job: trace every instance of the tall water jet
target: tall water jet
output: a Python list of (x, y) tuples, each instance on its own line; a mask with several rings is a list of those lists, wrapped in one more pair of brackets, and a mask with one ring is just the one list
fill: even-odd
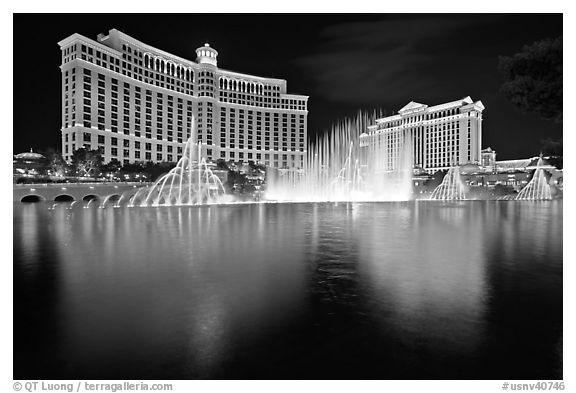
[(303, 168), (298, 170), (282, 170), (268, 174), (268, 187), (266, 195), (268, 199), (283, 201), (315, 202), (326, 201), (386, 201), (410, 199), (412, 190), (412, 156), (411, 137), (403, 132), (396, 133), (394, 143), (389, 143), (388, 135), (369, 135), (365, 133), (369, 125), (374, 123), (377, 114), (360, 113), (353, 119), (349, 119), (333, 126), (331, 132), (315, 139), (310, 145)]
[(446, 174), (442, 182), (433, 192), (430, 198), (432, 200), (460, 200), (465, 199), (466, 190), (464, 185), (460, 177), (459, 166), (452, 166)]
[(552, 199), (551, 193), (551, 189), (547, 179), (544, 171), (541, 167), (543, 162), (542, 156), (541, 155), (537, 162), (537, 166), (532, 179), (518, 194), (515, 199), (518, 200), (547, 200)]
[(413, 137), (409, 131), (403, 130), (389, 133), (363, 133), (360, 138), (363, 151), (364, 169), (366, 184), (366, 190), (373, 196), (373, 200), (391, 200), (398, 201), (411, 199), (412, 193), (413, 155)]
[(224, 195), (225, 190), (220, 178), (213, 173), (201, 152), (201, 144), (197, 142), (197, 132), (194, 118), (192, 118), (191, 127), (191, 135), (185, 146), (183, 154), (174, 168), (160, 178), (151, 186), (139, 190), (130, 200), (128, 206), (171, 206), (194, 205), (216, 203)]

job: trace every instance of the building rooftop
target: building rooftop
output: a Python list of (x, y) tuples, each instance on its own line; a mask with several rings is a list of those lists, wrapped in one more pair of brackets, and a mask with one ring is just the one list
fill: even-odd
[[(182, 65), (187, 68), (197, 69), (201, 64), (211, 64), (217, 67), (217, 59), (218, 53), (210, 44), (206, 43), (196, 49), (196, 56), (195, 61), (181, 57), (157, 48), (136, 39), (114, 28), (109, 30), (107, 34), (103, 33), (99, 34), (96, 41), (77, 33), (71, 35), (58, 42), (61, 48), (71, 44), (73, 42), (78, 41), (118, 57), (122, 56), (120, 49), (122, 41), (138, 47), (153, 57), (157, 57), (169, 62), (171, 61)], [(309, 96), (296, 93), (287, 94), (287, 80), (279, 78), (258, 76), (250, 74), (228, 70), (224, 68), (218, 67), (219, 74), (226, 77), (245, 79), (251, 81), (270, 83), (280, 87), (283, 98), (308, 99)]]
[[(534, 169), (538, 166), (538, 162), (541, 157), (532, 157), (532, 158), (509, 160), (496, 161), (495, 164), (499, 169), (521, 169), (525, 170), (530, 169)], [(542, 161), (540, 167), (545, 168), (549, 168), (553, 167), (547, 160), (546, 158), (542, 158)]]
[(15, 158), (21, 160), (40, 160), (46, 158), (42, 154), (36, 153), (31, 149), (30, 152), (25, 152), (15, 155)]
[(428, 105), (415, 102), (416, 101), (412, 101), (406, 105), (397, 112), (401, 113), (408, 112), (418, 110), (423, 110), (427, 108), (429, 106)]
[(378, 124), (385, 123), (402, 119), (402, 117), (413, 114), (417, 114), (421, 112), (428, 113), (436, 112), (455, 108), (474, 109), (481, 112), (485, 109), (483, 103), (479, 100), (475, 102), (470, 96), (468, 96), (461, 99), (437, 105), (431, 106), (413, 101), (410, 102), (403, 107), (398, 112), (398, 114), (378, 119), (374, 122)]
[(479, 165), (471, 163), (470, 163), (460, 166), (459, 170), (461, 174), (472, 174), (476, 173), (483, 172), (483, 170)]

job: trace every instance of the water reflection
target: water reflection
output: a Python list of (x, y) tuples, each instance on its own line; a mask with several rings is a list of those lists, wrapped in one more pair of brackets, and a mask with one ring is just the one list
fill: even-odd
[[(45, 205), (14, 205), (15, 304), (15, 378), (433, 378), (558, 377), (561, 362), (562, 202), (423, 202), (374, 204), (367, 203), (259, 205), (101, 209), (76, 207), (47, 210)], [(522, 357), (536, 354), (543, 360), (532, 365)], [(538, 312), (546, 314), (545, 324), (530, 319)], [(541, 337), (538, 346), (530, 341), (536, 333)], [(530, 347), (517, 356), (513, 353), (523, 346)], [(514, 334), (521, 325), (526, 334)], [(500, 358), (513, 365), (505, 369)]]
[(373, 290), (383, 319), (398, 332), (398, 338), (409, 343), (417, 342), (420, 351), (440, 351), (460, 354), (473, 353), (482, 340), (483, 318), (487, 293), (485, 278), (486, 255), (483, 247), (485, 223), (481, 209), (468, 210), (466, 206), (417, 203), (412, 206), (401, 206), (397, 214), (372, 215), (364, 217), (371, 227), (366, 231), (371, 237), (361, 236), (362, 263), (364, 277)]

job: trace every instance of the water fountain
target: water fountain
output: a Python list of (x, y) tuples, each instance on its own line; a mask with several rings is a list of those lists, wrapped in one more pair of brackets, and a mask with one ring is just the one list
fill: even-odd
[[(268, 187), (265, 198), (280, 201), (314, 202), (329, 201), (398, 201), (411, 199), (412, 190), (412, 139), (401, 131), (389, 134), (364, 133), (369, 124), (373, 124), (377, 114), (359, 113), (356, 117), (333, 126), (331, 132), (319, 137), (310, 145), (304, 167), (299, 170), (281, 170), (277, 173), (268, 173)], [(389, 142), (393, 137), (394, 143)]]
[[(195, 129), (195, 121), (192, 117), (191, 126), (191, 136), (185, 146), (183, 154), (174, 168), (157, 180), (153, 185), (139, 189), (125, 204), (130, 207), (199, 205), (218, 202), (224, 193), (224, 187), (221, 181), (212, 171), (202, 154), (201, 143), (197, 143), (197, 133)], [(113, 207), (119, 207), (122, 201), (128, 198), (123, 193)], [(110, 195), (104, 199), (100, 207), (105, 207)]]
[(107, 205), (108, 201), (112, 199), (116, 194), (110, 194), (106, 196), (105, 196), (102, 202), (99, 207), (101, 208), (105, 208)]
[[(413, 155), (412, 136), (402, 129), (390, 132), (379, 133), (367, 127), (375, 122), (377, 114), (360, 113), (355, 117), (335, 125), (329, 133), (315, 139), (309, 146), (303, 168), (291, 169), (269, 170), (267, 176), (267, 188), (265, 197), (268, 201), (289, 202), (406, 201), (412, 199), (412, 179)], [(225, 191), (222, 182), (211, 170), (211, 166), (202, 155), (201, 143), (197, 143), (194, 117), (191, 123), (191, 136), (185, 146), (183, 155), (173, 169), (159, 179), (151, 186), (139, 189), (135, 194), (128, 193), (120, 196), (113, 206), (119, 208), (123, 202), (125, 206), (173, 206), (230, 203), (224, 197)], [(447, 173), (442, 182), (431, 194), (430, 200), (466, 200), (466, 187), (461, 180), (458, 166), (454, 165)], [(551, 199), (550, 189), (541, 166), (540, 158), (534, 177), (515, 199), (522, 200)], [(105, 208), (112, 195), (108, 195), (99, 206)]]
[[(191, 135), (184, 148), (183, 154), (174, 168), (157, 180), (153, 185), (141, 188), (136, 191), (126, 191), (119, 196), (115, 194), (107, 195), (99, 205), (100, 209), (109, 206), (118, 208), (124, 205), (130, 207), (178, 206), (210, 204), (230, 201), (223, 198), (225, 189), (219, 177), (212, 172), (211, 166), (202, 155), (202, 145), (197, 140), (197, 131), (195, 127), (195, 121), (194, 116), (191, 121)], [(109, 203), (114, 197), (118, 197), (113, 204)], [(84, 207), (89, 208), (92, 200)]]
[(538, 160), (536, 169), (533, 176), (531, 180), (518, 194), (515, 199), (518, 200), (547, 200), (552, 199), (550, 186), (546, 177), (544, 170), (541, 168), (543, 160), (541, 155)]
[(205, 159), (201, 158), (201, 144), (195, 143), (194, 138), (190, 138), (185, 147), (183, 155), (175, 167), (156, 181), (152, 186), (143, 188), (137, 191), (128, 204), (128, 206), (171, 206), (194, 205), (217, 203), (224, 194), (224, 187), (220, 179), (213, 173)]
[(458, 166), (454, 166), (449, 169), (444, 178), (441, 184), (434, 189), (430, 198), (432, 200), (460, 200), (465, 199), (465, 187), (461, 180)]

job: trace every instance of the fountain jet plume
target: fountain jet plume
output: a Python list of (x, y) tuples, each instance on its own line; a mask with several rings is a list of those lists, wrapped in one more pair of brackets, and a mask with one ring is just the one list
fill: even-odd
[(191, 135), (186, 145), (182, 156), (175, 167), (161, 177), (151, 186), (138, 191), (130, 201), (128, 206), (171, 206), (194, 205), (217, 203), (225, 193), (224, 187), (219, 177), (215, 175), (201, 153), (202, 145), (198, 142), (195, 118), (191, 120)]
[(538, 160), (536, 169), (533, 176), (531, 180), (518, 194), (515, 199), (518, 200), (547, 200), (552, 199), (551, 193), (551, 189), (543, 169), (541, 167), (543, 163), (542, 155)]
[(266, 198), (281, 201), (310, 201), (314, 202), (329, 201), (396, 201), (409, 200), (412, 195), (412, 135), (403, 129), (390, 133), (380, 133), (368, 131), (368, 126), (374, 124), (381, 112), (375, 111), (371, 113), (359, 112), (355, 118), (347, 118), (332, 127), (331, 131), (315, 138), (311, 143), (302, 169), (281, 169), (277, 173), (269, 172)]

